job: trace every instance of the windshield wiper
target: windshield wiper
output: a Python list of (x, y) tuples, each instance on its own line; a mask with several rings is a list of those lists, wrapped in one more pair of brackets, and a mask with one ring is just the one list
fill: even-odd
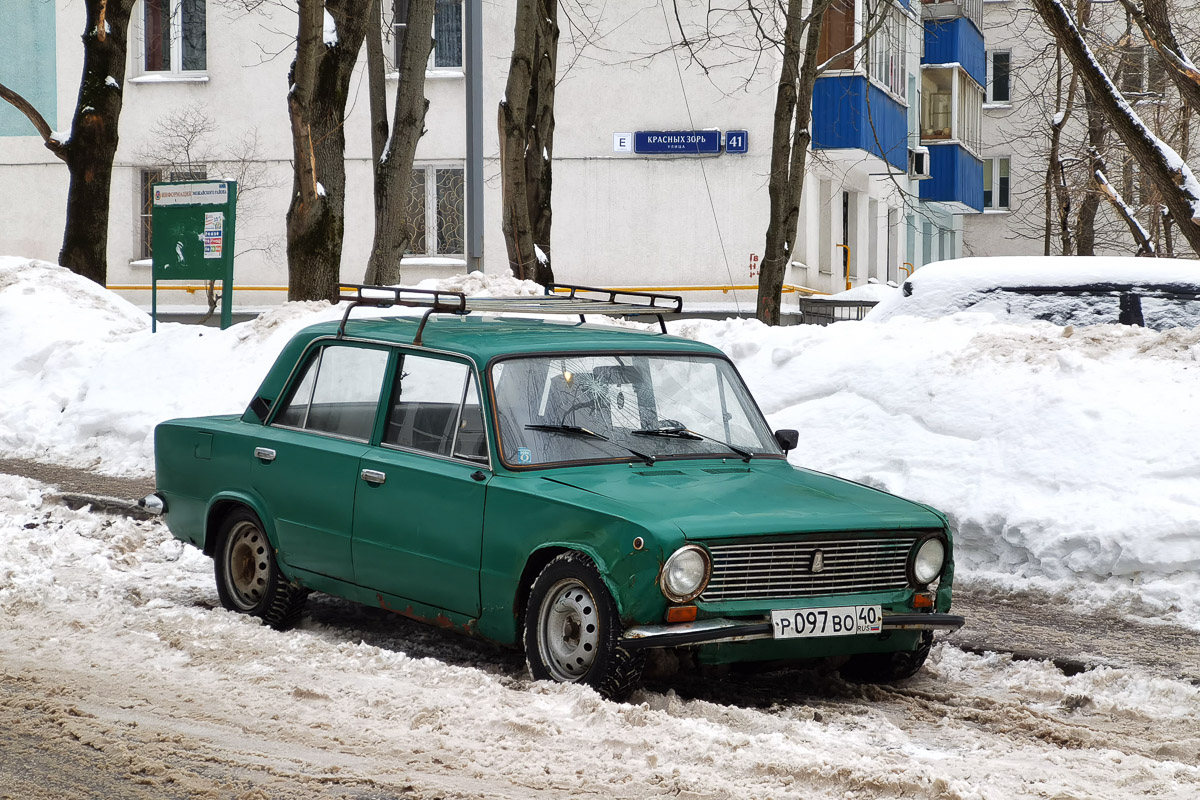
[(683, 426), (648, 429), (634, 430), (630, 433), (637, 435), (694, 440), (707, 440), (723, 446), (741, 457), (748, 464), (754, 456), (752, 452), (723, 441), (691, 430)]
[(524, 429), (556, 433), (561, 433), (597, 439), (613, 444), (626, 450), (645, 462), (648, 466), (652, 466), (657, 459), (652, 455), (646, 454), (623, 445), (604, 435), (580, 426), (561, 424), (526, 424)]

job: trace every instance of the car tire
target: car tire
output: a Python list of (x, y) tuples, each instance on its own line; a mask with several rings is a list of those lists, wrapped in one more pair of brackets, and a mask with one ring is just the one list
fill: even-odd
[(847, 680), (858, 683), (888, 683), (903, 680), (914, 676), (923, 666), (930, 652), (933, 641), (933, 633), (927, 631), (922, 634), (921, 642), (916, 650), (887, 653), (872, 653), (855, 655), (839, 668), (839, 673)]
[(640, 682), (645, 661), (644, 652), (625, 650), (619, 646), (622, 628), (617, 607), (590, 558), (576, 550), (559, 555), (546, 565), (531, 585), (525, 616), (524, 647), (529, 670), (534, 679), (586, 684), (607, 699), (623, 700)]
[(259, 617), (271, 627), (280, 630), (289, 628), (299, 619), (309, 592), (288, 582), (279, 569), (270, 543), (257, 516), (244, 507), (230, 512), (221, 523), (214, 552), (214, 568), (219, 598), (224, 609)]

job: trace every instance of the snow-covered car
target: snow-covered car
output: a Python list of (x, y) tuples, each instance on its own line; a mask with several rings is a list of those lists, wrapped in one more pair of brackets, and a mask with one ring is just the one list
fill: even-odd
[(574, 293), (533, 301), (471, 301), (457, 293), (355, 287), (355, 304), (421, 306), (425, 315), (327, 322), (305, 328), (284, 348), (244, 414), (163, 421), (155, 430), (156, 494), (147, 500), (162, 510), (172, 534), (212, 555), (222, 606), (284, 628), (296, 621), (309, 590), (325, 592), (514, 647), (523, 647), (533, 677), (590, 684), (609, 696), (621, 696), (639, 681), (646, 648), (693, 647), (700, 662), (837, 659), (844, 674), (866, 680), (893, 680), (913, 675), (927, 658), (934, 630), (956, 630), (964, 621), (951, 613), (952, 535), (945, 516), (925, 506), (856, 483), (791, 466), (785, 454), (798, 443), (796, 431), (771, 431), (732, 363), (717, 348), (664, 333), (469, 312), (496, 311), (661, 313), (661, 295), (633, 295), (598, 304)]
[(1200, 326), (1200, 260), (1120, 257), (993, 257), (955, 259), (930, 264), (914, 272), (896, 293), (880, 302), (865, 318), (875, 323), (903, 315), (932, 318), (965, 311), (984, 312), (1019, 321), (1043, 320), (1062, 327), (1114, 323), (1144, 326), (1154, 330)]

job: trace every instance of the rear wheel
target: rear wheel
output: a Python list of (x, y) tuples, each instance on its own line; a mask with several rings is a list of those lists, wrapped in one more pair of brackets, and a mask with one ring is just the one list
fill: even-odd
[(923, 633), (919, 646), (916, 650), (887, 653), (873, 653), (853, 655), (838, 671), (847, 680), (860, 683), (887, 683), (906, 679), (915, 675), (924, 665), (932, 646), (933, 634), (927, 631)]
[(270, 544), (257, 517), (246, 509), (236, 509), (225, 518), (220, 528), (214, 554), (214, 568), (219, 598), (226, 609), (262, 618), (271, 628), (282, 629), (291, 627), (299, 617), (307, 597), (307, 590), (289, 584), (279, 570)]
[(618, 646), (622, 629), (617, 608), (592, 561), (581, 553), (573, 551), (557, 556), (540, 573), (531, 587), (526, 610), (524, 645), (530, 671), (534, 679), (581, 683), (591, 686), (608, 699), (622, 699), (639, 684), (644, 664), (644, 653), (624, 650)]

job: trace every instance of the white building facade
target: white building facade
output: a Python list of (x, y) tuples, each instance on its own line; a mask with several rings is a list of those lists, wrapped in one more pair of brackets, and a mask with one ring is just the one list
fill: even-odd
[[(557, 281), (611, 286), (689, 289), (689, 299), (734, 301), (753, 310), (754, 290), (756, 279), (768, 217), (767, 184), (779, 54), (775, 49), (710, 51), (723, 66), (706, 73), (678, 46), (679, 28), (659, 4), (610, 4), (602, 11), (563, 13), (555, 117), (552, 258)], [(253, 11), (212, 0), (141, 0), (134, 12), (109, 225), (109, 285), (146, 306), (150, 266), (149, 188), (156, 180), (241, 179), (234, 302), (243, 309), (281, 302), (285, 296), (284, 221), (292, 186), (291, 137), (286, 104), (287, 74), (294, 52), (295, 11), (263, 3)], [(921, 4), (897, 0), (877, 39), (819, 79), (813, 119), (814, 139), (788, 284), (828, 294), (875, 280), (901, 280), (917, 266), (962, 253), (963, 216), (981, 208), (973, 184), (935, 191), (938, 145), (960, 145), (966, 159), (976, 156), (968, 135), (972, 78), (964, 68), (944, 65), (945, 78), (966, 86), (943, 132), (921, 108), (922, 95), (938, 92), (927, 60), (930, 17), (922, 24)], [(405, 283), (464, 272), (465, 92), (462, 0), (437, 0), (436, 45), (425, 79), (429, 110), (414, 169), (414, 200), (424, 208), (425, 227), (401, 269)], [(0, 81), (26, 95), (56, 130), (70, 125), (81, 74), (83, 9), (77, 1), (26, 4), (0, 34)], [(0, 252), (57, 260), (69, 176), (21, 114), (0, 103)], [(497, 127), (491, 123), (505, 88), (514, 17), (513, 0), (483, 4), (484, 271), (503, 274), (509, 270), (501, 228)], [(347, 282), (362, 281), (372, 236), (373, 210), (366, 76), (361, 64), (353, 79), (346, 123), (347, 224), (340, 276)], [(708, 155), (638, 153), (639, 132), (720, 131), (718, 152)], [(846, 0), (833, 46), (860, 40), (868, 26), (864, 0)], [(731, 43), (754, 39), (748, 22), (725, 19)], [(683, 24), (693, 32), (704, 27), (703, 6), (682, 6), (692, 15)], [(943, 2), (941, 23), (966, 17), (965, 6)], [(201, 302), (197, 296), (177, 290), (162, 303)]]

